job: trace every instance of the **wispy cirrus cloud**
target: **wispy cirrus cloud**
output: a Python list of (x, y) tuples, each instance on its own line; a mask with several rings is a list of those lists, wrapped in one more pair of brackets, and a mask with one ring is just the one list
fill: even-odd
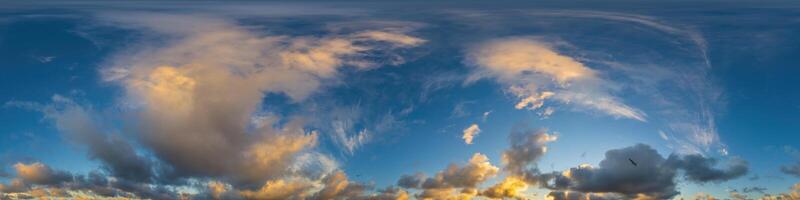
[(553, 101), (578, 109), (595, 111), (612, 116), (632, 119), (640, 121), (646, 121), (646, 114), (640, 110), (624, 104), (621, 99), (613, 95), (615, 82), (601, 78), (601, 73), (568, 56), (559, 53), (554, 49), (553, 45), (534, 37), (513, 37), (487, 41), (472, 48), (468, 54), (467, 64), (478, 66), (467, 81), (469, 82), (486, 78), (494, 79), (506, 85), (507, 91), (517, 97), (519, 101), (514, 108), (536, 110), (544, 107), (546, 101)]

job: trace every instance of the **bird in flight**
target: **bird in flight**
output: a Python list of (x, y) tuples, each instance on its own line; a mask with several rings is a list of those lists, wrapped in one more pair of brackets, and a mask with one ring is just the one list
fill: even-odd
[(635, 161), (630, 158), (629, 157), (629, 161), (630, 161), (632, 165), (637, 166), (639, 165), (635, 162)]

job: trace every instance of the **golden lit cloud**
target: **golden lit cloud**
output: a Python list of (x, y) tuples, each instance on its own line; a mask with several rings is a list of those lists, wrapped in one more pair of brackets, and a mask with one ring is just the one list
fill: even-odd
[[(151, 149), (156, 157), (172, 167), (180, 177), (203, 176), (228, 178), (233, 186), (260, 184), (300, 170), (292, 169), (296, 162), (310, 162), (301, 156), (314, 149), (321, 132), (305, 129), (305, 119), (287, 117), (284, 121), (276, 116), (253, 125), (254, 115), (260, 111), (266, 94), (284, 94), (295, 102), (301, 102), (314, 93), (324, 84), (334, 84), (342, 67), (352, 66), (359, 70), (366, 70), (384, 63), (373, 56), (367, 59), (364, 55), (377, 53), (388, 56), (387, 60), (397, 61), (397, 56), (391, 50), (422, 45), (425, 40), (411, 36), (398, 29), (365, 29), (348, 33), (337, 33), (324, 36), (298, 36), (266, 35), (222, 19), (200, 16), (148, 15), (137, 17), (110, 17), (109, 20), (153, 30), (159, 34), (174, 36), (175, 40), (167, 43), (153, 45), (146, 49), (117, 57), (105, 73), (106, 79), (127, 88), (127, 102), (141, 102), (129, 104), (137, 111), (135, 129), (144, 146)], [(192, 24), (191, 27), (170, 26), (171, 23)], [(266, 189), (286, 183), (272, 182)]]
[(523, 197), (523, 192), (528, 189), (528, 184), (524, 180), (517, 177), (512, 176), (508, 176), (500, 182), (484, 190), (481, 194), (487, 197), (495, 199), (513, 198), (522, 199)]
[[(473, 73), (468, 81), (473, 81), (484, 78), (492, 78), (508, 86), (508, 91), (516, 96), (520, 100), (514, 107), (520, 109), (526, 108), (533, 110), (538, 109), (543, 106), (546, 100), (553, 99), (565, 105), (575, 105), (579, 108), (583, 108), (598, 111), (616, 117), (622, 117), (642, 121), (646, 121), (644, 112), (624, 104), (621, 100), (613, 96), (613, 83), (607, 80), (602, 79), (600, 74), (571, 57), (556, 52), (552, 46), (537, 39), (528, 37), (517, 37), (492, 40), (475, 47), (468, 53), (468, 62), (479, 67)], [(553, 113), (551, 109), (548, 113)]]
[(252, 191), (246, 190), (240, 192), (241, 196), (247, 199), (277, 200), (284, 199), (302, 199), (308, 196), (308, 190), (313, 187), (312, 183), (304, 180), (287, 180), (279, 179), (269, 181), (262, 187), (256, 191)]
[(467, 128), (463, 130), (463, 134), (462, 138), (463, 138), (466, 144), (472, 144), (475, 136), (480, 133), (481, 130), (477, 124), (472, 124)]

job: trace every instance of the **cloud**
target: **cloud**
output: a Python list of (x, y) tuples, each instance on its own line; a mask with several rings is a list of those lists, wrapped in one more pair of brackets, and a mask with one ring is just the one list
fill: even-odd
[[(666, 160), (653, 149), (646, 145), (640, 144), (635, 146), (607, 151), (604, 159), (600, 162), (598, 167), (594, 167), (587, 165), (582, 165), (576, 168), (571, 168), (557, 175), (552, 185), (546, 186), (555, 190), (561, 190), (574, 191), (586, 193), (615, 193), (627, 196), (629, 198), (633, 198), (639, 195), (645, 195), (652, 198), (659, 199), (667, 199), (679, 193), (675, 189), (674, 177), (676, 176), (676, 169), (666, 165)], [(633, 160), (639, 165), (635, 166), (630, 163), (629, 159)]]
[(798, 163), (798, 164), (786, 166), (782, 166), (780, 167), (780, 171), (788, 175), (791, 175), (796, 177), (800, 177), (800, 163)]
[(420, 188), (422, 184), (425, 180), (426, 179), (425, 174), (421, 173), (417, 173), (413, 175), (402, 175), (398, 180), (397, 185), (404, 188)]
[(762, 200), (800, 200), (800, 183), (796, 183), (790, 187), (788, 192), (773, 195), (767, 194), (760, 198)]
[(478, 195), (478, 185), (495, 176), (499, 172), (499, 168), (491, 164), (486, 156), (477, 152), (472, 157), (467, 164), (462, 167), (456, 164), (449, 165), (445, 170), (438, 172), (435, 176), (422, 180), (425, 176), (421, 173), (411, 176), (405, 175), (398, 181), (398, 185), (407, 188), (414, 188), (424, 190), (416, 197), (424, 199), (468, 199)]
[(320, 127), (330, 127), (332, 134), (330, 134), (335, 144), (341, 147), (343, 151), (349, 155), (353, 155), (356, 150), (371, 139), (372, 134), (366, 127), (359, 130), (356, 129), (357, 125), (364, 123), (360, 120), (364, 118), (361, 107), (359, 106), (348, 107), (338, 106), (331, 106), (334, 108), (328, 112), (331, 117), (319, 117), (318, 121), (321, 123)]
[(709, 194), (700, 192), (700, 193), (695, 194), (693, 197), (693, 199), (698, 200), (716, 200), (717, 198)]
[(735, 200), (744, 200), (749, 199), (747, 195), (739, 193), (736, 191), (730, 191), (729, 194), (730, 197)]
[(454, 107), (450, 117), (453, 118), (457, 118), (455, 117), (462, 118), (471, 115), (468, 105), (470, 104), (474, 104), (476, 102), (472, 101), (464, 101), (457, 103)]
[(729, 180), (746, 175), (749, 169), (746, 161), (739, 159), (732, 159), (729, 165), (728, 169), (716, 169), (712, 167), (718, 162), (712, 158), (707, 158), (700, 155), (680, 155), (672, 154), (668, 159), (668, 164), (678, 169), (683, 169), (685, 172), (685, 176), (688, 180), (701, 183), (708, 182), (720, 182)]
[[(620, 149), (616, 149), (607, 151), (604, 159), (600, 162), (598, 167), (593, 167), (589, 165), (584, 165), (566, 170), (558, 174), (554, 174), (552, 180), (544, 187), (558, 191), (572, 191), (589, 194), (604, 194), (609, 193), (619, 195), (632, 199), (640, 198), (659, 199), (666, 199), (671, 198), (679, 193), (676, 189), (676, 178), (680, 171), (685, 171), (684, 175), (687, 179), (698, 183), (717, 182), (725, 181), (743, 176), (748, 170), (746, 163), (739, 160), (733, 160), (727, 169), (715, 169), (716, 160), (698, 155), (671, 155), (666, 159), (649, 146), (642, 144)], [(634, 161), (638, 165), (633, 165), (630, 160)]]
[(343, 172), (339, 171), (329, 175), (321, 181), (324, 183), (325, 187), (314, 195), (311, 199), (319, 199), (323, 200), (328, 199), (353, 199), (363, 195), (364, 192), (368, 189), (366, 185), (351, 182)]
[(659, 130), (658, 133), (661, 138), (666, 141), (669, 141), (669, 137), (667, 135), (664, 131)]
[(181, 195), (172, 188), (168, 188), (163, 185), (150, 184), (134, 182), (123, 179), (110, 178), (108, 174), (96, 171), (89, 172), (88, 176), (78, 175), (74, 175), (69, 172), (53, 169), (48, 166), (38, 162), (29, 164), (19, 163), (14, 165), (16, 176), (8, 185), (4, 184), (0, 184), (0, 198), (49, 198), (54, 197), (98, 199), (113, 198), (126, 198), (177, 199)]
[(547, 194), (547, 199), (550, 200), (603, 200), (622, 199), (626, 199), (626, 197), (621, 196), (617, 194), (612, 194), (608, 193), (602, 194), (590, 193), (586, 193), (571, 191), (552, 191)]
[[(372, 69), (385, 64), (399, 64), (406, 61), (395, 50), (423, 45), (425, 40), (408, 34), (411, 30), (389, 24), (355, 29), (330, 30), (325, 34), (296, 36), (271, 34), (257, 27), (244, 24), (228, 15), (158, 12), (107, 12), (93, 11), (95, 25), (119, 28), (138, 33), (136, 41), (109, 58), (101, 71), (102, 79), (123, 89), (124, 93), (118, 102), (120, 122), (109, 122), (109, 117), (63, 96), (54, 96), (51, 104), (44, 105), (21, 102), (11, 103), (43, 112), (68, 139), (88, 148), (89, 157), (100, 161), (107, 174), (97, 175), (108, 187), (78, 178), (67, 185), (58, 185), (20, 178), (18, 182), (2, 186), (3, 190), (31, 192), (45, 186), (60, 189), (96, 192), (98, 197), (122, 196), (139, 198), (172, 199), (180, 197), (175, 188), (194, 187), (194, 182), (200, 182), (207, 197), (223, 199), (231, 198), (280, 199), (359, 195), (368, 188), (364, 185), (348, 181), (344, 172), (332, 172), (339, 166), (331, 158), (317, 151), (321, 132), (310, 127), (308, 116), (276, 115), (266, 120), (255, 120), (264, 110), (264, 97), (271, 94), (285, 95), (291, 104), (302, 105), (309, 97), (340, 82), (340, 71), (347, 67), (355, 73)], [(370, 139), (372, 130), (363, 129), (354, 138), (345, 134), (341, 143), (351, 152)], [(392, 127), (392, 117), (370, 128), (380, 131)], [(386, 189), (383, 197), (408, 195), (404, 191)], [(335, 185), (347, 185), (343, 190)]]
[(548, 134), (546, 129), (537, 129), (533, 130), (519, 130), (512, 132), (509, 136), (508, 140), (510, 144), (509, 148), (503, 152), (502, 157), (504, 168), (510, 175), (519, 177), (534, 184), (537, 183), (539, 171), (536, 167), (536, 163), (547, 151), (546, 144), (555, 141), (558, 137), (553, 134)]
[(308, 193), (307, 191), (313, 188), (313, 184), (309, 181), (303, 180), (288, 180), (279, 179), (268, 181), (265, 185), (258, 190), (254, 191), (245, 190), (240, 192), (242, 197), (248, 199), (272, 199), (276, 200), (281, 199), (303, 199), (307, 197)]
[(26, 183), (44, 185), (53, 185), (58, 184), (63, 182), (72, 181), (72, 176), (70, 173), (63, 171), (55, 171), (41, 163), (36, 163), (26, 164), (22, 163), (18, 163), (12, 166), (16, 172), (17, 176)]
[(534, 37), (514, 37), (491, 40), (479, 45), (470, 50), (467, 56), (467, 63), (478, 67), (467, 81), (469, 82), (485, 78), (492, 78), (507, 86), (510, 93), (516, 96), (520, 100), (514, 108), (521, 109), (525, 108), (535, 110), (540, 108), (549, 100), (554, 100), (565, 105), (575, 105), (575, 108), (593, 110), (613, 116), (634, 119), (640, 121), (646, 121), (646, 115), (641, 111), (622, 103), (620, 99), (612, 95), (614, 91), (615, 83), (601, 78), (601, 73), (590, 68), (571, 57), (556, 52), (550, 44), (545, 43)]
[(365, 199), (380, 200), (409, 200), (410, 196), (408, 192), (398, 188), (390, 187), (383, 190), (378, 194), (367, 198)]
[(212, 181), (207, 184), (207, 189), (213, 199), (222, 199), (226, 193), (230, 192), (230, 186), (224, 183), (215, 181)]
[(742, 188), (742, 192), (745, 193), (753, 193), (755, 192), (764, 194), (767, 189), (766, 188), (754, 186), (755, 187), (746, 187)]
[(101, 161), (109, 172), (118, 178), (143, 182), (149, 182), (154, 175), (152, 164), (150, 160), (137, 154), (133, 146), (118, 134), (113, 134), (113, 129), (102, 127), (103, 120), (100, 115), (95, 112), (90, 106), (83, 106), (71, 99), (60, 95), (54, 95), (51, 99), (51, 103), (45, 105), (29, 102), (11, 102), (6, 104), (9, 105), (31, 109), (39, 111), (44, 114), (46, 119), (52, 120), (55, 125), (57, 130), (63, 134), (69, 140), (77, 144), (88, 147), (88, 154), (91, 159), (96, 159)]
[(592, 11), (571, 11), (565, 10), (563, 11), (549, 11), (531, 12), (530, 15), (546, 15), (563, 17), (582, 18), (594, 18), (624, 22), (633, 23), (654, 29), (666, 33), (679, 36), (684, 37), (692, 42), (699, 52), (704, 61), (705, 66), (710, 68), (710, 62), (707, 53), (707, 42), (700, 32), (693, 30), (670, 25), (662, 22), (652, 17), (647, 16), (623, 13)]
[(504, 179), (500, 182), (492, 186), (481, 192), (481, 195), (491, 198), (496, 199), (512, 198), (519, 199), (523, 199), (523, 192), (528, 189), (528, 185), (525, 181), (515, 177), (509, 176)]
[(426, 42), (426, 40), (415, 37), (410, 36), (403, 34), (381, 31), (368, 31), (359, 33), (354, 37), (359, 37), (367, 40), (371, 40), (388, 42), (391, 44), (396, 45), (402, 47), (413, 47), (418, 46)]
[(41, 63), (48, 63), (53, 61), (56, 57), (54, 56), (33, 56), (34, 58), (35, 59)]
[[(125, 87), (128, 102), (137, 102), (130, 108), (136, 112), (136, 134), (145, 146), (153, 151), (156, 157), (174, 169), (174, 174), (179, 177), (217, 177), (229, 179), (234, 186), (255, 186), (283, 175), (297, 156), (316, 147), (319, 132), (304, 129), (305, 119), (290, 119), (285, 123), (264, 124), (251, 129), (250, 121), (255, 113), (259, 112), (265, 94), (286, 94), (293, 102), (300, 102), (337, 77), (340, 68), (348, 66), (360, 70), (367, 70), (380, 64), (364, 56), (374, 54), (393, 55), (390, 50), (420, 45), (424, 40), (387, 29), (363, 30), (352, 33), (334, 33), (328, 36), (310, 37), (297, 37), (263, 34), (223, 18), (188, 15), (166, 15), (150, 13), (146, 15), (113, 15), (106, 18), (114, 25), (154, 31), (158, 34), (176, 39), (168, 42), (143, 45), (140, 50), (118, 55), (110, 64), (106, 71), (125, 72), (125, 76), (110, 72), (106, 79)], [(368, 132), (363, 131), (354, 138), (343, 137), (342, 143), (350, 152), (367, 139)]]
[(481, 130), (477, 124), (472, 124), (467, 128), (463, 130), (463, 134), (462, 138), (463, 138), (466, 144), (472, 144), (475, 136), (480, 133)]
[(24, 183), (22, 179), (14, 179), (8, 184), (0, 184), (0, 193), (19, 193), (24, 192), (28, 190), (28, 186)]
[[(623, 30), (646, 34), (659, 33), (654, 39), (671, 44), (672, 48), (647, 49), (653, 53), (632, 52), (624, 48), (626, 41), (612, 35), (587, 38), (566, 36), (575, 40), (573, 44), (583, 43), (591, 44), (574, 56), (574, 60), (597, 70), (598, 76), (604, 78), (606, 83), (612, 82), (604, 77), (612, 77), (617, 84), (599, 84), (603, 87), (618, 88), (625, 92), (627, 99), (646, 99), (650, 101), (637, 101), (635, 108), (639, 108), (646, 113), (645, 119), (671, 134), (670, 147), (685, 154), (708, 153), (713, 148), (722, 154), (728, 149), (720, 139), (716, 124), (717, 113), (724, 112), (726, 102), (724, 90), (715, 80), (708, 52), (708, 44), (702, 32), (691, 26), (676, 24), (674, 20), (660, 19), (656, 17), (626, 13), (583, 10), (535, 9), (524, 11), (522, 15), (496, 15), (481, 11), (451, 12), (458, 19), (465, 19), (464, 25), (515, 32), (502, 26), (512, 24), (496, 23), (507, 17), (522, 18), (544, 22), (533, 26), (545, 30), (549, 29), (546, 24), (554, 23), (578, 25), (600, 23), (618, 27)], [(559, 93), (541, 82), (536, 82), (537, 91), (531, 91), (519, 99), (537, 100), (538, 95), (546, 91)], [(561, 32), (545, 32), (541, 35), (565, 35)], [(591, 46), (602, 47), (616, 46), (621, 48), (601, 48), (593, 51)], [(538, 102), (554, 102), (558, 100), (551, 97)], [(485, 21), (491, 18), (493, 23), (473, 23), (477, 21)], [(589, 29), (576, 31), (569, 29), (578, 35), (580, 31), (590, 31)], [(557, 42), (551, 42), (552, 46), (561, 47)], [(516, 84), (524, 88), (524, 84)], [(537, 105), (537, 101), (529, 101)]]

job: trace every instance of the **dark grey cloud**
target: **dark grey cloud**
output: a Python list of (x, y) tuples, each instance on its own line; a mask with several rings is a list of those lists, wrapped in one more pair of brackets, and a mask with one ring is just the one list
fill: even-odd
[[(676, 189), (676, 178), (682, 170), (687, 179), (698, 183), (721, 182), (740, 177), (746, 174), (748, 170), (747, 163), (741, 160), (733, 159), (726, 170), (714, 168), (717, 162), (714, 158), (707, 158), (700, 155), (671, 155), (666, 159), (650, 146), (643, 144), (638, 144), (627, 148), (610, 150), (606, 152), (604, 160), (600, 162), (598, 167), (584, 166), (569, 169), (562, 173), (554, 173), (550, 175), (540, 175), (540, 177), (552, 177), (545, 187), (557, 191), (571, 191), (585, 193), (617, 194), (632, 199), (644, 195), (651, 198), (660, 199), (669, 199), (680, 193)], [(553, 195), (566, 199), (570, 197), (555, 192)], [(608, 196), (596, 195), (599, 200)], [(638, 165), (633, 165), (629, 160), (634, 160)]]
[[(569, 169), (564, 173), (557, 175), (553, 183), (547, 187), (552, 189), (559, 190), (575, 191), (589, 193), (616, 193), (624, 195), (631, 198), (636, 196), (642, 194), (659, 199), (666, 199), (678, 194), (675, 187), (676, 185), (674, 178), (677, 172), (675, 168), (665, 165), (666, 161), (660, 154), (649, 146), (643, 144), (639, 144), (634, 146), (618, 149), (610, 150), (606, 152), (605, 159), (600, 162), (598, 167), (583, 166)], [(634, 160), (639, 165), (635, 166), (630, 163), (629, 159)]]
[(785, 166), (781, 166), (780, 169), (780, 171), (788, 175), (791, 175), (796, 177), (800, 177), (800, 163), (797, 163), (797, 164)]
[(425, 180), (425, 175), (422, 173), (417, 173), (413, 175), (402, 175), (399, 179), (397, 183), (398, 187), (409, 188), (420, 188)]
[(751, 193), (756, 192), (758, 193), (765, 194), (767, 189), (763, 187), (754, 186), (752, 187), (746, 187), (742, 188), (742, 192), (745, 193)]
[(510, 146), (507, 150), (503, 152), (503, 161), (505, 165), (504, 170), (505, 170), (515, 176), (521, 177), (530, 182), (537, 182), (539, 178), (538, 176), (539, 172), (535, 164), (547, 151), (545, 144), (556, 140), (557, 136), (546, 133), (547, 129), (529, 129), (527, 130), (516, 130), (510, 134), (508, 139)]
[(46, 118), (52, 120), (58, 130), (69, 140), (81, 146), (87, 147), (89, 157), (100, 161), (104, 164), (103, 167), (109, 171), (114, 176), (118, 178), (140, 182), (149, 182), (154, 176), (152, 162), (148, 159), (137, 154), (133, 146), (118, 134), (110, 133), (112, 132), (100, 125), (103, 121), (100, 116), (93, 111), (91, 107), (81, 105), (69, 98), (58, 95), (53, 95), (51, 104), (43, 105), (32, 103), (27, 103), (13, 102), (8, 105), (16, 105), (40, 111), (44, 114)]
[(716, 169), (712, 167), (717, 164), (717, 160), (713, 158), (707, 158), (697, 154), (689, 155), (680, 155), (672, 154), (668, 160), (668, 164), (675, 168), (684, 170), (685, 176), (688, 180), (700, 183), (711, 182), (720, 182), (729, 180), (746, 175), (749, 169), (746, 161), (739, 159), (733, 159), (730, 161), (727, 169)]

